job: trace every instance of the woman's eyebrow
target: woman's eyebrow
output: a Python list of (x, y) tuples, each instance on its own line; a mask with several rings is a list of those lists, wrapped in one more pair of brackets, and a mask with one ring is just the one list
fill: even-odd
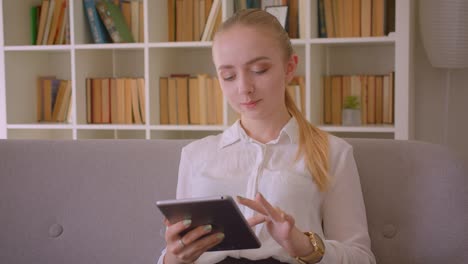
[[(257, 57), (250, 60), (243, 64), (245, 65), (249, 65), (261, 60), (272, 60), (268, 57), (264, 56), (259, 56), (261, 57)], [(235, 67), (232, 65), (222, 65), (218, 67), (218, 70), (225, 69), (230, 69)]]

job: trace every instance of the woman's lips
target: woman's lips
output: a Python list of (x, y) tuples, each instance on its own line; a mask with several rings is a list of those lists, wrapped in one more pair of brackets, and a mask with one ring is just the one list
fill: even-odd
[(241, 105), (247, 108), (253, 108), (262, 100), (258, 99), (260, 100), (255, 100), (243, 103), (241, 103)]

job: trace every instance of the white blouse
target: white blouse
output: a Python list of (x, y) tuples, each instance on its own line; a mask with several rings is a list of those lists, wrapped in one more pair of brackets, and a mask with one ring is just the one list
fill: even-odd
[[(260, 191), (273, 206), (277, 206), (295, 218), (297, 227), (302, 231), (314, 231), (324, 239), (326, 248), (325, 255), (320, 263), (354, 263), (358, 264), (375, 263), (375, 258), (370, 248), (371, 243), (368, 233), (366, 215), (358, 172), (353, 155), (353, 147), (340, 138), (330, 135), (330, 167), (331, 185), (325, 193), (319, 191), (306, 167), (304, 160), (294, 161), (298, 147), (298, 125), (295, 119), (291, 118), (281, 131), (277, 139), (264, 144), (258, 142), (248, 136), (238, 121), (221, 134), (197, 140), (184, 147), (182, 151), (178, 177), (177, 198), (181, 198), (219, 195), (242, 196), (252, 199)], [(262, 245), (260, 249), (210, 252), (204, 253), (196, 263), (216, 263), (228, 256), (236, 258), (261, 259), (272, 257), (283, 262), (297, 263), (269, 234), (264, 224), (258, 224), (254, 230)], [(255, 213), (245, 206), (239, 205), (242, 212), (247, 219)], [(163, 264), (164, 249), (158, 263)]]

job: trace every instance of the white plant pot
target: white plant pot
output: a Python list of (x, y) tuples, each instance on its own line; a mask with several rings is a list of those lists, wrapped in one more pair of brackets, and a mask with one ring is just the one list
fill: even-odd
[(360, 126), (361, 124), (361, 113), (360, 109), (343, 109), (342, 114), (342, 125), (345, 126)]
[(419, 21), (422, 40), (425, 51), (432, 66), (439, 68), (464, 68), (468, 67), (468, 0), (424, 0), (419, 2)]

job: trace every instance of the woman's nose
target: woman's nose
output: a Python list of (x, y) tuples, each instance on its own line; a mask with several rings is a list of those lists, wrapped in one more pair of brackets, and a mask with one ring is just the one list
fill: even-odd
[(250, 94), (254, 92), (254, 86), (252, 81), (246, 74), (239, 76), (238, 89), (239, 93), (242, 94)]

